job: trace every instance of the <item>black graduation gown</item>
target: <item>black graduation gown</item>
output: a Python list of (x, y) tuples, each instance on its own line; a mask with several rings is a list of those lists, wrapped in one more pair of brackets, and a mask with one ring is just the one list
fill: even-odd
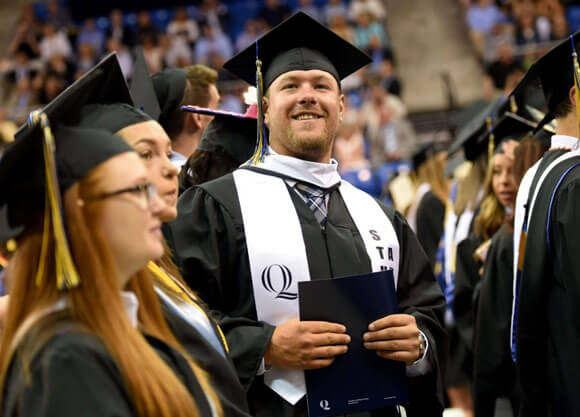
[[(65, 328), (50, 339), (42, 349), (37, 353), (30, 366), (30, 378), (26, 375), (19, 357), (15, 355), (7, 375), (2, 406), (3, 417), (54, 416), (65, 417), (69, 416), (98, 417), (136, 417), (137, 413), (121, 374), (116, 364), (100, 340), (90, 333)], [(195, 399), (201, 417), (212, 417), (210, 407), (203, 391), (185, 358), (163, 342), (152, 337), (146, 336), (151, 346), (183, 382)]]
[[(188, 354), (207, 372), (210, 377), (211, 384), (219, 398), (224, 412), (224, 417), (249, 417), (249, 413), (245, 390), (240, 382), (233, 363), (228, 354), (224, 356), (219, 352), (200, 334), (196, 328), (188, 323), (186, 319), (178, 314), (160, 298), (165, 318), (174, 334)], [(222, 340), (215, 322), (211, 319), (211, 315), (200, 302), (199, 307), (206, 312), (218, 340)], [(222, 343), (223, 351), (227, 352), (226, 346)]]
[(480, 282), (478, 302), (475, 317), (474, 341), (473, 345), (474, 357), (473, 397), (475, 417), (482, 417), (494, 416), (495, 402), (497, 398), (506, 397), (510, 398), (516, 416), (519, 408), (519, 398), (514, 364), (511, 358), (510, 347), (511, 316), (512, 308), (513, 280), (513, 229), (505, 223), (493, 237), (484, 266), (484, 271)]
[(430, 264), (434, 267), (437, 252), (444, 229), (445, 213), (445, 205), (433, 192), (428, 191), (421, 200), (417, 209), (416, 222), (416, 236), (428, 257)]
[[(208, 304), (210, 308), (222, 311), (227, 318), (221, 324), (231, 349), (232, 357), (239, 372), (243, 368), (240, 377), (248, 383), (250, 410), (255, 416), (306, 416), (306, 402), (304, 398), (293, 407), (264, 385), (262, 376), (254, 377), (273, 332), (273, 326), (256, 322), (256, 310), (240, 206), (232, 173), (188, 190), (179, 198), (177, 219), (170, 224), (172, 245), (186, 281)], [(422, 377), (410, 378), (410, 415), (441, 415), (440, 401), (436, 396), (441, 382), (439, 370), (445, 359), (445, 334), (441, 326), (444, 308), (444, 298), (438, 285), (434, 279), (426, 256), (404, 218), (390, 207), (382, 206), (388, 217), (392, 220), (401, 248), (398, 288), (399, 309), (402, 313), (413, 314), (419, 327), (430, 341), (429, 349), (434, 371)], [(310, 209), (294, 191), (290, 193), (301, 223), (311, 277), (314, 280), (371, 272), (370, 261), (359, 233), (348, 213), (339, 192), (335, 189), (330, 196), (326, 229), (322, 230)], [(248, 321), (258, 325), (249, 328)], [(390, 415), (391, 411), (384, 411), (382, 415)]]
[[(580, 416), (580, 403), (577, 398), (580, 391), (580, 379), (578, 375), (580, 368), (580, 248), (578, 237), (580, 226), (580, 168), (574, 168), (564, 179), (556, 192), (550, 217), (548, 213), (552, 194), (564, 170), (580, 161), (580, 157), (574, 157), (561, 164), (550, 172), (539, 191), (528, 226), (528, 235), (519, 295), (517, 323), (517, 369), (522, 390), (521, 416), (556, 416), (561, 417)], [(552, 160), (563, 152), (551, 151), (545, 154), (536, 174), (537, 179)], [(551, 221), (550, 234), (546, 232), (548, 217)], [(529, 195), (533, 194), (538, 181), (534, 181)], [(551, 242), (551, 250), (547, 243), (548, 236)]]

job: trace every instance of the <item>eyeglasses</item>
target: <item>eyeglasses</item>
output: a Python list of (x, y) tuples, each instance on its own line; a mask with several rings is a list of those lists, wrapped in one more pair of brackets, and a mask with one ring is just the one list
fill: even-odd
[(110, 192), (102, 193), (95, 196), (89, 197), (84, 199), (84, 201), (93, 201), (102, 200), (121, 195), (126, 194), (131, 194), (139, 198), (143, 203), (143, 208), (150, 208), (152, 205), (154, 199), (157, 195), (157, 188), (152, 184), (148, 183), (144, 183), (135, 186)]

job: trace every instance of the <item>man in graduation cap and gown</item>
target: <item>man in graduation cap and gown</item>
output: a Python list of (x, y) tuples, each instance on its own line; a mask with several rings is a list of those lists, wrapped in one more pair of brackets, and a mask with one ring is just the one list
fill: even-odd
[(517, 213), (514, 237), (514, 261), (517, 268), (514, 285), (514, 311), (512, 322), (512, 356), (515, 352), (516, 365), (522, 388), (522, 402), (520, 416), (580, 416), (580, 404), (578, 400), (580, 359), (578, 353), (580, 345), (580, 264), (578, 255), (580, 222), (580, 171), (577, 167), (580, 162), (578, 134), (578, 66), (575, 52), (580, 45), (580, 33), (576, 33), (543, 56), (531, 67), (528, 82), (539, 82), (544, 92), (549, 112), (541, 125), (553, 118), (557, 121), (556, 135), (552, 136), (551, 147), (540, 161), (526, 173), (518, 194), (518, 200), (526, 201), (520, 227)]
[[(298, 321), (297, 280), (324, 279), (393, 269), (400, 313), (373, 322), (365, 336), (365, 345), (381, 357), (406, 362), (409, 385), (408, 415), (441, 415), (442, 408), (438, 396), (441, 380), (440, 371), (445, 354), (445, 336), (442, 326), (444, 299), (434, 278), (426, 256), (403, 216), (341, 180), (335, 163), (330, 157), (334, 137), (344, 109), (344, 98), (340, 90), (340, 80), (368, 63), (369, 59), (365, 54), (304, 14), (298, 13), (268, 33), (225, 64), (225, 68), (252, 84), (256, 79), (256, 53), (259, 59), (258, 87), (266, 92), (263, 98), (265, 122), (269, 129), (269, 148), (258, 120), (260, 140), (252, 162), (228, 175), (187, 190), (178, 201), (178, 217), (171, 225), (175, 254), (189, 284), (196, 289), (211, 307), (229, 315), (246, 317), (269, 323), (262, 331), (247, 332), (234, 327), (224, 328), (234, 362), (254, 371), (255, 378), (246, 381), (251, 411), (257, 416), (306, 416), (304, 370), (331, 365), (334, 357), (345, 352), (350, 339), (347, 328), (335, 323)], [(291, 272), (292, 278), (283, 289), (273, 276), (272, 293), (262, 283), (262, 273), (280, 264)], [(395, 408), (374, 411), (375, 415), (388, 416), (397, 414)]]

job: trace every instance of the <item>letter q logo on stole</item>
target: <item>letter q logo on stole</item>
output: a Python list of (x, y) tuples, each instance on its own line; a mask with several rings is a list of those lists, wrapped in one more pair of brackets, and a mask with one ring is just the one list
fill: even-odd
[(288, 292), (292, 284), (292, 275), (288, 267), (284, 265), (274, 264), (266, 267), (263, 271), (261, 277), (264, 288), (268, 291), (276, 294), (275, 298), (279, 298), (289, 300), (293, 300), (297, 299), (297, 293), (292, 292)]
[(320, 408), (323, 410), (327, 411), (331, 410), (330, 405), (328, 400), (321, 400), (320, 403)]

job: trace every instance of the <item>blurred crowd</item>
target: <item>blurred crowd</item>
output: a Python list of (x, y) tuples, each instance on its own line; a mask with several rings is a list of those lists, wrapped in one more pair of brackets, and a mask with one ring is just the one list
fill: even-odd
[[(396, 73), (395, 56), (390, 44), (387, 29), (387, 12), (381, 0), (333, 0), (319, 1), (305, 0), (245, 2), (221, 2), (217, 0), (204, 0), (197, 6), (158, 10), (112, 10), (108, 16), (96, 16), (76, 21), (63, 1), (50, 0), (45, 3), (28, 4), (22, 7), (14, 36), (0, 62), (0, 124), (23, 124), (30, 110), (45, 105), (108, 53), (116, 50), (126, 79), (131, 78), (137, 48), (142, 48), (150, 73), (156, 73), (168, 66), (184, 67), (194, 64), (203, 64), (218, 70), (222, 109), (237, 112), (245, 111), (241, 94), (247, 88), (221, 69), (223, 62), (250, 44), (268, 30), (296, 11), (304, 11), (368, 53), (373, 59), (373, 64), (345, 80), (343, 86), (347, 98), (349, 111), (336, 146), (336, 155), (343, 170), (357, 170), (361, 167), (377, 166), (392, 161), (409, 158), (416, 137), (406, 117), (407, 109), (401, 100), (402, 84)], [(374, 194), (381, 194), (379, 185)]]
[(496, 98), (501, 92), (509, 93), (531, 64), (557, 42), (580, 28), (580, 6), (575, 1), (563, 0), (459, 0), (464, 11), (466, 22), (473, 45), (485, 68), (484, 91), (485, 98), (489, 100)]

